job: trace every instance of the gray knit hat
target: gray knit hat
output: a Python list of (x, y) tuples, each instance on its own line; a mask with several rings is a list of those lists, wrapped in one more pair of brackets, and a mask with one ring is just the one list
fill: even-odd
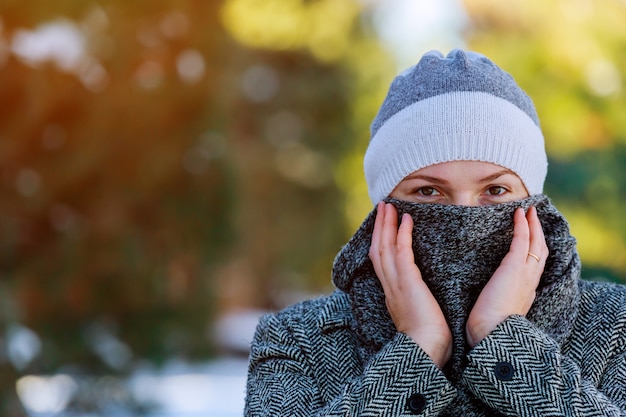
[(547, 170), (547, 157), (537, 114), (531, 99), (516, 83), (513, 78), (484, 56), (478, 53), (453, 50), (445, 58), (440, 52), (434, 51), (425, 54), (416, 66), (411, 67), (396, 77), (391, 84), (388, 94), (371, 126), (371, 140), (365, 156), (364, 167), (370, 198), (374, 204), (388, 196), (407, 175), (424, 167), (444, 162), (466, 160), (490, 162), (509, 169), (520, 177), (530, 195), (541, 194)]

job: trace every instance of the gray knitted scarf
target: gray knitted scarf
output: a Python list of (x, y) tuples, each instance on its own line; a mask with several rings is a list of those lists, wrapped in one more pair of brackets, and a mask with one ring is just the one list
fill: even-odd
[[(546, 196), (537, 195), (519, 201), (483, 207), (469, 207), (433, 204), (416, 204), (393, 199), (388, 199), (398, 210), (399, 216), (408, 212), (414, 219), (413, 242), (416, 262), (426, 283), (439, 303), (453, 334), (453, 355), (442, 371), (459, 390), (459, 397), (445, 410), (444, 415), (497, 415), (460, 385), (460, 378), (466, 363), (466, 356), (470, 349), (465, 338), (465, 324), (470, 311), (480, 292), (497, 268), (509, 249), (512, 238), (514, 210), (518, 207), (526, 208), (536, 206), (550, 253), (537, 292), (535, 301), (526, 317), (538, 328), (562, 344), (571, 331), (578, 306), (578, 280), (580, 272), (580, 263), (575, 247), (575, 240), (569, 233), (568, 224)], [(368, 256), (376, 211), (373, 210), (356, 233), (337, 255), (333, 268), (333, 281), (336, 287), (349, 294), (355, 319), (354, 328), (358, 338), (362, 357), (365, 363), (388, 342), (397, 332), (385, 306), (384, 294)]]

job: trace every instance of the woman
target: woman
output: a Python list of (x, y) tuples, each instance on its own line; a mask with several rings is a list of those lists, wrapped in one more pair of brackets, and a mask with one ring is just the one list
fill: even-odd
[(337, 256), (333, 268), (333, 282), (338, 289), (331, 295), (296, 305), (262, 318), (251, 346), (245, 415), (249, 416), (394, 416), (413, 414), (427, 416), (626, 416), (626, 288), (615, 284), (580, 281), (580, 262), (566, 221), (542, 193), (547, 167), (542, 135), (533, 103), (510, 76), (482, 55), (456, 50), (445, 56), (432, 51), (394, 80), (374, 122), (364, 165), (369, 194), (376, 207)]

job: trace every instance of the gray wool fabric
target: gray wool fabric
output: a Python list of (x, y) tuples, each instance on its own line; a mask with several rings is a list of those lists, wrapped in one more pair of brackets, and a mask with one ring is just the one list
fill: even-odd
[(530, 195), (541, 194), (547, 170), (547, 161), (543, 136), (536, 111), (531, 99), (516, 83), (513, 78), (485, 56), (471, 51), (454, 50), (445, 56), (436, 51), (425, 54), (417, 64), (396, 77), (391, 84), (387, 95), (371, 125), (371, 139), (364, 158), (364, 169), (369, 194), (374, 205), (389, 195), (403, 178), (419, 169), (440, 163), (454, 161), (479, 161), (492, 163), (509, 169), (520, 178)]
[[(415, 260), (424, 280), (439, 303), (453, 335), (453, 357), (440, 370), (424, 350), (407, 335), (397, 331), (385, 305), (385, 296), (368, 256), (376, 212), (375, 208), (334, 260), (332, 280), (337, 289), (332, 294), (299, 303), (261, 318), (251, 345), (244, 415), (249, 416), (336, 417), (420, 415), (424, 417), (547, 416), (626, 416), (626, 286), (580, 281), (580, 261), (567, 222), (542, 192), (547, 166), (543, 137), (533, 103), (507, 73), (481, 54), (456, 50), (445, 56), (437, 52), (427, 53), (418, 64), (396, 77), (371, 128), (372, 136), (363, 162), (371, 202), (390, 201), (400, 214), (409, 213), (415, 222), (412, 235)], [(478, 296), (511, 247), (514, 209), (536, 207), (549, 251), (533, 305), (526, 316), (511, 315), (471, 349), (466, 341), (464, 325)], [(412, 203), (388, 198), (392, 190), (409, 174), (427, 166), (452, 161), (482, 161), (505, 167), (520, 178), (530, 196), (520, 201), (480, 207)]]
[[(466, 341), (465, 325), (472, 307), (482, 290), (509, 250), (513, 234), (513, 213), (516, 208), (536, 206), (550, 253), (537, 292), (536, 299), (527, 317), (535, 326), (557, 342), (562, 343), (570, 333), (577, 313), (578, 295), (577, 281), (580, 273), (580, 263), (575, 247), (575, 239), (569, 235), (567, 222), (544, 195), (537, 195), (518, 201), (490, 206), (476, 207), (430, 204), (419, 204), (387, 198), (397, 208), (400, 217), (404, 212), (410, 214), (414, 220), (413, 245), (416, 261), (425, 282), (439, 303), (453, 334), (453, 356), (443, 369), (450, 382), (461, 390), (457, 399), (446, 411), (446, 415), (475, 415), (478, 405), (474, 404), (472, 395), (459, 384), (466, 365), (470, 348)], [(368, 256), (376, 211), (375, 209), (336, 258), (333, 270), (333, 281), (338, 288), (349, 294), (355, 319), (354, 330), (358, 337), (362, 356), (366, 363), (393, 338), (397, 331), (386, 309), (384, 293)]]
[[(455, 333), (453, 362), (463, 368), (462, 373), (450, 365), (441, 371), (411, 338), (394, 330), (367, 258), (373, 213), (336, 257), (333, 279), (338, 289), (330, 295), (302, 302), (262, 317), (251, 345), (244, 415), (249, 417), (274, 416), (307, 417), (407, 416), (415, 414), (425, 417), (446, 416), (626, 416), (626, 286), (577, 280), (579, 265), (572, 238), (562, 217), (545, 197), (535, 196), (520, 202), (488, 207), (425, 207), (394, 201), (398, 208), (415, 216), (430, 216), (431, 223), (415, 225), (417, 260), (436, 297), (446, 297), (445, 291), (452, 291), (452, 307), (444, 312)], [(511, 315), (469, 352), (459, 328), (468, 307), (510, 240), (512, 210), (519, 205), (526, 208), (531, 204), (537, 207), (550, 251), (536, 301), (527, 317)], [(511, 379), (498, 378), (495, 371), (500, 363), (511, 364)], [(413, 413), (409, 408), (416, 398), (424, 407)], [(451, 233), (451, 239), (441, 239), (437, 231)], [(467, 273), (473, 267), (481, 270)]]
[(392, 116), (413, 103), (452, 91), (472, 91), (485, 92), (513, 103), (527, 114), (538, 127), (540, 123), (533, 102), (527, 94), (518, 87), (511, 75), (502, 70), (485, 56), (469, 51), (457, 50), (452, 51), (447, 57), (436, 51), (426, 54), (415, 67), (411, 67), (394, 79), (386, 97), (370, 127), (371, 136), (375, 136), (381, 126)]

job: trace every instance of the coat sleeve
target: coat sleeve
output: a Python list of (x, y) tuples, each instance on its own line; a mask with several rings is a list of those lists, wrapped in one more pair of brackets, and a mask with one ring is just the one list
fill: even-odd
[[(309, 416), (389, 416), (412, 415), (406, 403), (410, 398), (423, 403), (423, 411), (414, 414), (425, 416), (435, 416), (455, 398), (456, 392), (443, 374), (420, 348), (406, 335), (399, 333), (372, 359), (362, 372), (354, 372), (355, 377), (347, 378), (342, 374), (342, 354), (340, 350), (333, 352), (333, 346), (306, 346), (310, 339), (304, 329), (293, 328), (293, 323), (286, 325), (281, 315), (268, 315), (261, 320), (251, 346), (245, 406), (245, 415), (249, 417), (276, 416), (302, 417)], [(331, 399), (324, 399), (323, 391), (328, 391), (321, 385), (314, 368), (319, 365), (311, 361), (310, 349), (327, 349), (331, 349), (323, 356), (337, 362), (335, 375), (326, 375), (323, 383), (337, 383), (335, 391), (341, 393)]]
[[(469, 361), (463, 375), (463, 383), (480, 399), (505, 415), (516, 416), (626, 416), (626, 354), (623, 350), (614, 354), (603, 364), (596, 365), (606, 367), (592, 377), (583, 375), (579, 365), (567, 356), (561, 354), (559, 345), (521, 316), (511, 316), (497, 327), (493, 332), (473, 349), (468, 356)], [(586, 349), (583, 341), (579, 349)], [(604, 349), (609, 350), (608, 340)]]

